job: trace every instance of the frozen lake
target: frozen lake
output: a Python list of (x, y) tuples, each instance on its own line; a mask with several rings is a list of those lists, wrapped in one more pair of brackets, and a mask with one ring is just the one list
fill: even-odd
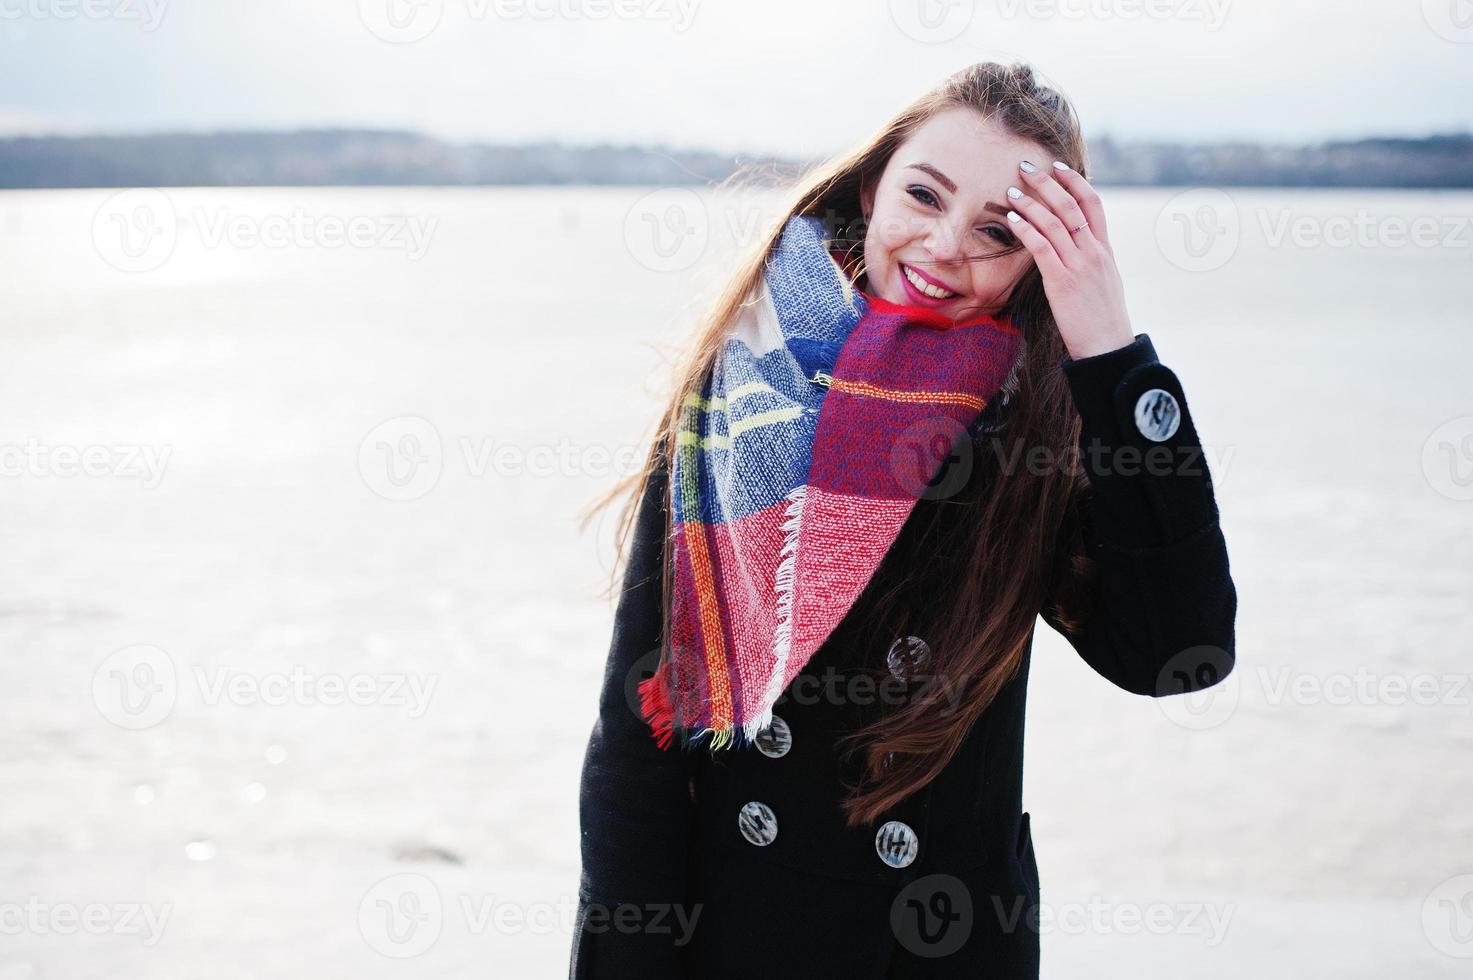
[[(640, 189), (272, 189), (0, 193), (0, 496), (0, 792), (0, 979), (565, 976), (578, 872), (577, 781), (608, 644), (613, 606), (598, 595), (611, 564), (614, 509), (581, 534), (573, 515), (638, 458), (659, 400), (665, 360), (720, 272), (727, 242), (769, 222), (772, 198)], [(1466, 977), (1473, 961), (1473, 656), (1473, 390), (1473, 193), (1236, 190), (1221, 196), (1104, 188), (1134, 324), (1181, 377), (1213, 467), (1239, 598), (1238, 669), (1208, 702), (1158, 702), (1113, 689), (1040, 622), (1030, 683), (1026, 787), (1046, 908), (1045, 977)], [(417, 917), (408, 932), (385, 931), (385, 908)]]

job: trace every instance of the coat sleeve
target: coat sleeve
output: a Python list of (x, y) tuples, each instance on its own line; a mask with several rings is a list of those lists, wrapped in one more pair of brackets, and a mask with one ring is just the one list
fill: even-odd
[(663, 462), (651, 476), (639, 504), (599, 700), (598, 714), (587, 743), (580, 781), (581, 874), (569, 975), (571, 980), (673, 980), (682, 976), (679, 952), (685, 938), (681, 926), (695, 914), (686, 904), (688, 850), (694, 813), (691, 756), (676, 742), (662, 751), (640, 714), (637, 682), (654, 671), (661, 628), (662, 539), (665, 528), (667, 472)]
[[(1082, 421), (1079, 462), (1090, 484), (1070, 532), (1075, 544), (1063, 553), (1087, 556), (1088, 574), (1062, 573), (1042, 616), (1094, 670), (1119, 687), (1138, 694), (1158, 697), (1203, 689), (1221, 681), (1234, 668), (1236, 597), (1211, 476), (1181, 384), (1174, 372), (1160, 362), (1149, 335), (1137, 334), (1131, 345), (1077, 360), (1066, 356), (1061, 366)], [(1057, 600), (1068, 592), (1069, 624), (1064, 623)]]

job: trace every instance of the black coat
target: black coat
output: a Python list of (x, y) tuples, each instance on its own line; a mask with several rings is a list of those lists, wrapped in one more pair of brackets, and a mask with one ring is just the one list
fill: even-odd
[[(847, 829), (840, 812), (841, 780), (858, 781), (858, 761), (842, 765), (834, 740), (875, 719), (887, 695), (853, 682), (859, 672), (883, 673), (898, 635), (924, 637), (949, 572), (929, 510), (955, 501), (923, 496), (863, 595), (773, 708), (791, 737), (763, 751), (660, 750), (639, 714), (635, 685), (655, 667), (660, 627), (659, 568), (667, 474), (661, 467), (641, 503), (607, 664), (597, 721), (589, 739), (581, 780), (582, 871), (570, 980), (723, 980), (936, 977), (1037, 978), (1039, 884), (1028, 814), (1020, 809), (1027, 663), (974, 723), (959, 753), (933, 782), (886, 815), (886, 846), (877, 843), (877, 827)], [(1083, 424), (1080, 450), (1168, 447), (1170, 468), (1145, 466), (1125, 455), (1082, 458), (1091, 489), (1082, 522), (1085, 545), (1099, 567), (1088, 628), (1072, 636), (1044, 609), (1039, 612), (1099, 674), (1126, 691), (1157, 697), (1207, 687), (1233, 669), (1236, 600), (1211, 480), (1181, 385), (1143, 333), (1130, 346), (1061, 364)], [(939, 567), (917, 591), (914, 617), (890, 629), (866, 618), (866, 595), (895, 581), (896, 570)], [(773, 822), (740, 819), (750, 802), (765, 803)], [(966, 507), (951, 507), (940, 524), (964, 519)]]

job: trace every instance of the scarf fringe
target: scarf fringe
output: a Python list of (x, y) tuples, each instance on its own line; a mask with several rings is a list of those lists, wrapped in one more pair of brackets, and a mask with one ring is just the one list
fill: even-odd
[[(778, 618), (774, 639), (775, 666), (763, 698), (763, 708), (758, 716), (748, 720), (738, 732), (735, 725), (719, 728), (696, 728), (689, 738), (693, 743), (707, 738), (710, 751), (752, 744), (760, 733), (772, 724), (772, 705), (782, 693), (782, 682), (791, 651), (793, 610), (796, 579), (797, 550), (807, 486), (801, 483), (787, 495), (783, 522), (784, 542), (780, 553), (782, 557), (775, 576)], [(666, 672), (657, 670), (655, 674), (639, 682), (638, 687), (642, 717), (652, 730), (653, 736), (662, 750), (668, 748), (674, 729), (673, 706), (666, 684)]]
[(744, 725), (746, 740), (750, 743), (764, 729), (772, 724), (772, 705), (782, 693), (783, 681), (791, 651), (794, 601), (796, 580), (797, 549), (807, 488), (806, 482), (795, 487), (786, 497), (786, 510), (781, 528), (784, 533), (784, 541), (780, 553), (782, 557), (776, 572), (774, 586), (777, 597), (776, 612), (777, 618), (773, 648), (775, 663), (761, 702), (763, 710)]
[(673, 716), (673, 708), (664, 683), (666, 674), (658, 668), (654, 675), (639, 682), (638, 687), (643, 718), (653, 731), (653, 736), (662, 750), (667, 749), (672, 736)]

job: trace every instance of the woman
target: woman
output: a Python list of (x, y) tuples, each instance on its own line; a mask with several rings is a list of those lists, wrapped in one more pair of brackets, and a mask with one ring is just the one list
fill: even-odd
[(1236, 599), (1211, 481), (1180, 382), (1130, 324), (1099, 198), (1087, 181), (1083, 140), (1072, 107), (1024, 67), (982, 63), (958, 73), (894, 117), (871, 141), (804, 178), (774, 233), (741, 265), (687, 358), (635, 498), (632, 546), (581, 789), (583, 869), (572, 978), (739, 977), (1037, 977), (1039, 890), (1029, 819), (1021, 807), (1024, 700), (1034, 625), (1041, 614), (1102, 677), (1131, 692), (1157, 697), (1210, 687), (1233, 669)]

